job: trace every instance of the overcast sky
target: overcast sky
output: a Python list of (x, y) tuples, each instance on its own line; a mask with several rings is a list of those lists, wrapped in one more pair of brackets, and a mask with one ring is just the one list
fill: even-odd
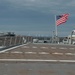
[(68, 13), (70, 14), (69, 17), (68, 21), (65, 23), (59, 26), (58, 27), (58, 36), (67, 36), (72, 33), (70, 32), (75, 29), (75, 0), (0, 0), (0, 32), (14, 32), (18, 34), (26, 35), (47, 36), (52, 36), (53, 31), (55, 31), (55, 15), (59, 15), (61, 14)]

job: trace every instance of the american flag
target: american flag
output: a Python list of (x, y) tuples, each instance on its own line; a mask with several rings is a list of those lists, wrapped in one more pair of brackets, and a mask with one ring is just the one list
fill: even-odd
[(59, 26), (61, 24), (65, 23), (68, 19), (69, 14), (68, 13), (66, 14), (56, 16), (56, 25)]

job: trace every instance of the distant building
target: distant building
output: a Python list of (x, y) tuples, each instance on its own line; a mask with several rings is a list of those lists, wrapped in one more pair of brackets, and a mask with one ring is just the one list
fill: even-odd
[(69, 34), (68, 39), (69, 44), (75, 44), (75, 35), (70, 35)]
[(7, 36), (15, 36), (14, 32), (8, 32), (4, 35)]
[(0, 36), (15, 36), (14, 32), (7, 32), (3, 33), (5, 32), (0, 32)]

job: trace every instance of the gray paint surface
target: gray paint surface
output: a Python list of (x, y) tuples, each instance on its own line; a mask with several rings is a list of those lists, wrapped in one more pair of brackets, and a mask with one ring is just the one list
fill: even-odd
[(36, 63), (38, 62), (34, 63), (20, 63), (22, 62), (18, 63), (8, 63), (4, 62), (6, 63), (0, 63), (0, 75), (75, 75), (75, 63)]

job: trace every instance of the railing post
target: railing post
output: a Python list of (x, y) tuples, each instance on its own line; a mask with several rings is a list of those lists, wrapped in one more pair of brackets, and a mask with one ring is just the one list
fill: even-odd
[(15, 36), (14, 46), (15, 45), (16, 45), (17, 36)]
[(4, 40), (4, 46), (6, 46), (6, 41), (7, 37), (5, 37)]
[(12, 41), (12, 37), (10, 37), (10, 42), (9, 46), (11, 46)]

